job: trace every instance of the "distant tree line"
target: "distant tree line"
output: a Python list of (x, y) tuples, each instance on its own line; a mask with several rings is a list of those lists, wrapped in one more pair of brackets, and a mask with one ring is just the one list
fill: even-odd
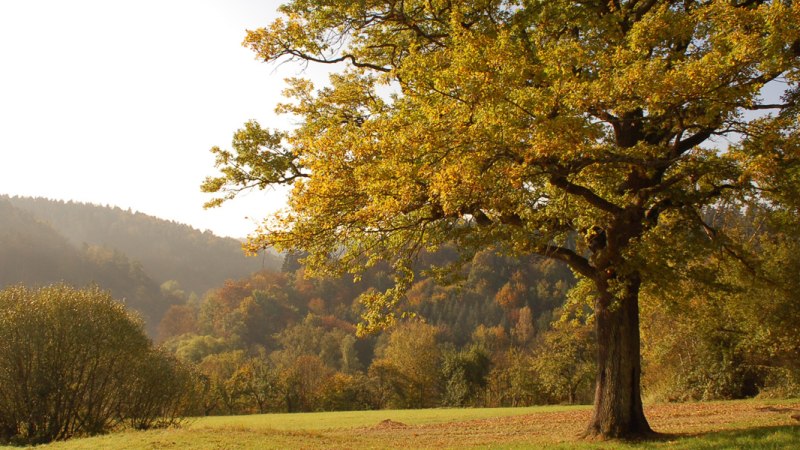
[[(263, 271), (239, 280), (230, 280), (204, 297), (170, 307), (159, 327), (159, 338), (180, 360), (196, 366), (203, 378), (203, 414), (458, 406), (515, 406), (555, 403), (591, 403), (595, 373), (595, 342), (590, 304), (594, 295), (590, 285), (577, 283), (566, 267), (538, 257), (510, 258), (501, 249), (487, 248), (446, 279), (424, 269), (456, 262), (454, 250), (422, 255), (417, 268), (416, 281), (407, 293), (401, 310), (409, 319), (377, 335), (356, 337), (356, 326), (363, 309), (360, 299), (370, 292), (391, 286), (387, 268), (378, 264), (355, 283), (350, 277), (306, 279), (301, 255), (288, 255), (280, 272)], [(796, 274), (800, 268), (800, 242), (767, 210), (745, 212), (721, 208), (708, 209), (709, 220), (725, 220), (728, 234), (739, 236), (755, 257), (747, 260), (731, 246), (717, 249), (713, 258), (697, 258), (681, 271), (643, 288), (643, 374), (645, 399), (673, 401), (800, 395), (800, 332), (795, 325), (800, 318)], [(687, 233), (686, 239), (704, 239)]]
[(115, 207), (26, 197), (4, 197), (13, 207), (26, 211), (38, 220), (48, 224), (75, 247), (96, 246), (112, 249), (139, 263), (156, 283), (160, 284), (170, 280), (177, 280), (185, 291), (201, 295), (207, 290), (220, 284), (226, 279), (239, 277), (263, 268), (278, 270), (280, 266), (280, 256), (268, 253), (257, 258), (245, 257), (241, 249), (241, 243), (235, 239), (218, 237), (208, 231), (203, 232), (186, 225)]

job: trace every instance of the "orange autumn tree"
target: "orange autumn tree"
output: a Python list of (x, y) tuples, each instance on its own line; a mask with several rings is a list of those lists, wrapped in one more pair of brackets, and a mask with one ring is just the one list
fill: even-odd
[[(233, 151), (213, 148), (221, 174), (207, 179), (202, 190), (223, 194), (207, 205), (214, 206), (244, 190), (281, 184), (293, 186), (286, 210), (266, 221), (248, 240), (251, 251), (268, 246), (303, 251), (309, 271), (360, 271), (378, 261), (391, 261), (397, 285), (386, 292), (366, 295), (365, 331), (392, 322), (401, 293), (413, 283), (411, 264), (416, 253), (453, 242), (466, 253), (492, 245), (510, 252), (535, 253), (563, 261), (591, 285), (598, 349), (595, 407), (586, 435), (606, 438), (649, 435), (652, 431), (643, 413), (640, 388), (639, 291), (666, 270), (680, 270), (680, 256), (703, 251), (696, 241), (675, 238), (688, 232), (709, 236), (720, 245), (730, 245), (702, 216), (703, 208), (724, 201), (747, 201), (758, 197), (754, 174), (778, 157), (796, 158), (800, 10), (791, 1), (713, 0), (704, 1), (368, 0), (294, 0), (279, 8), (284, 15), (264, 28), (249, 31), (244, 43), (266, 62), (298, 60), (304, 63), (337, 64), (343, 71), (330, 77), (330, 85), (319, 90), (303, 79), (289, 79), (288, 102), (278, 109), (300, 119), (294, 130), (268, 130), (251, 121), (234, 135)], [(777, 80), (783, 83), (784, 99), (767, 104), (759, 99), (761, 89)], [(721, 137), (733, 142), (770, 142), (770, 147), (739, 146), (725, 150), (709, 141)], [(747, 111), (764, 110), (773, 115), (756, 120)], [(772, 138), (757, 140), (766, 129)]]

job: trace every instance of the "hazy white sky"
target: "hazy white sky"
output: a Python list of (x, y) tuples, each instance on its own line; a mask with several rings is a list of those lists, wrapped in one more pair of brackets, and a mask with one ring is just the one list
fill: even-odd
[(290, 119), (273, 115), (285, 78), (300, 75), (311, 77), (318, 83), (326, 80), (323, 69), (310, 68), (307, 73), (291, 63), (278, 66), (257, 61), (253, 53), (241, 46), (245, 30), (267, 25), (276, 16), (277, 0), (0, 0), (0, 194), (36, 196), (119, 206), (210, 230), (220, 235), (243, 237), (252, 232), (260, 219), (283, 205), (284, 193), (253, 193), (213, 210), (203, 210), (201, 205), (211, 197), (198, 191), (203, 178), (216, 173), (209, 148), (217, 144), (228, 148), (233, 132), (251, 118), (270, 128), (291, 126)]
[[(246, 30), (269, 24), (280, 1), (233, 0), (0, 0), (0, 194), (35, 196), (113, 205), (185, 223), (223, 235), (243, 237), (254, 229), (256, 221), (283, 204), (282, 193), (254, 193), (214, 210), (202, 210), (202, 203), (210, 198), (198, 190), (204, 177), (215, 173), (209, 148), (216, 144), (228, 148), (233, 132), (251, 118), (269, 127), (287, 126), (289, 119), (273, 115), (273, 108), (280, 98), (284, 78), (302, 75), (297, 65), (277, 66), (256, 61), (253, 53), (240, 45)], [(324, 77), (317, 73), (304, 73), (321, 81)]]

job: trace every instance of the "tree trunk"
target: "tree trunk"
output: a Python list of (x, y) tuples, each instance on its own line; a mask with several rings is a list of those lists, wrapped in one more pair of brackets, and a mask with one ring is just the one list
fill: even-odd
[(641, 373), (638, 295), (640, 283), (639, 274), (632, 274), (613, 281), (622, 284), (616, 297), (610, 291), (607, 279), (597, 283), (600, 293), (595, 303), (595, 315), (598, 350), (598, 368), (593, 415), (584, 437), (601, 439), (645, 437), (654, 434), (644, 415), (641, 398), (640, 377)]

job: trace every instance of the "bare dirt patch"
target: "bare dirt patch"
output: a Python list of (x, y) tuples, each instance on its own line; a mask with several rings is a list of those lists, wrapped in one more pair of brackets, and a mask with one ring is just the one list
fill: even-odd
[(409, 426), (401, 422), (394, 421), (390, 419), (385, 419), (373, 427), (373, 429), (382, 430), (391, 430), (404, 429), (409, 428)]

